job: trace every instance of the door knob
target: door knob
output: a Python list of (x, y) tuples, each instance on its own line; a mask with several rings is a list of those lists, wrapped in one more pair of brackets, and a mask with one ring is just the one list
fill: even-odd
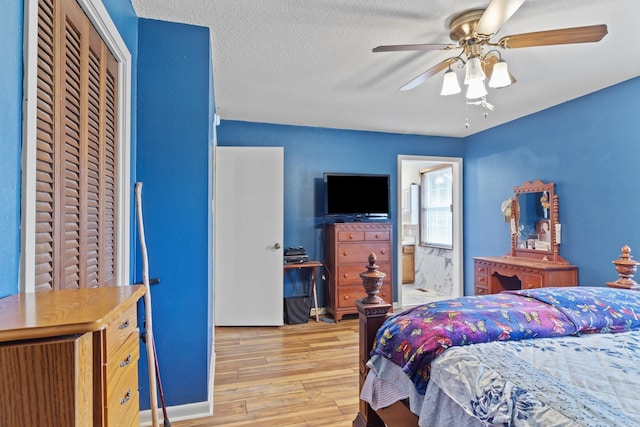
[(281, 245), (279, 243), (275, 243), (273, 246), (274, 250), (275, 248), (276, 250), (281, 248)]

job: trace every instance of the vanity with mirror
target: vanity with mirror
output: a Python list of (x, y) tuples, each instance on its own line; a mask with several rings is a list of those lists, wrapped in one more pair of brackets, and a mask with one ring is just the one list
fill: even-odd
[(577, 286), (578, 278), (578, 268), (559, 256), (559, 246), (561, 242), (561, 225), (559, 221), (559, 205), (554, 183), (545, 183), (539, 181), (527, 182), (520, 186), (514, 188), (514, 195), (510, 202), (511, 251), (507, 255), (495, 257), (474, 257), (474, 291), (476, 295), (497, 293), (506, 290), (524, 289), (557, 286)]

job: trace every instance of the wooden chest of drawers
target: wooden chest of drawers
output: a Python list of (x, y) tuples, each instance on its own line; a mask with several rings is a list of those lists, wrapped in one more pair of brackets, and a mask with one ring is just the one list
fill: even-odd
[(498, 293), (505, 290), (528, 289), (546, 287), (555, 287), (578, 286), (578, 268), (572, 264), (503, 256), (505, 257), (474, 257), (474, 294), (478, 295)]
[(325, 224), (325, 263), (329, 272), (329, 277), (327, 311), (337, 320), (341, 320), (344, 315), (357, 313), (354, 301), (366, 296), (359, 274), (366, 271), (369, 253), (374, 253), (377, 257), (378, 270), (386, 274), (379, 296), (387, 302), (392, 303), (393, 264), (392, 223), (368, 223), (345, 223)]
[(2, 418), (0, 424), (10, 426), (139, 426), (138, 372), (139, 344), (136, 303), (144, 293), (142, 285), (40, 292), (33, 294), (20, 294), (0, 299), (0, 411)]

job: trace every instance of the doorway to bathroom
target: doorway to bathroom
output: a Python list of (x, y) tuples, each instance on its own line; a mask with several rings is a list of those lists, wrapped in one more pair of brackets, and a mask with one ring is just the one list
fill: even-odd
[[(400, 155), (398, 159), (399, 178), (398, 183), (398, 206), (397, 249), (398, 259), (397, 263), (398, 303), (399, 307), (408, 307), (432, 301), (463, 296), (463, 267), (462, 192), (462, 158)], [(451, 167), (451, 218), (452, 244), (448, 247), (426, 243), (420, 237), (421, 222), (424, 217), (425, 204), (422, 198), (421, 171), (438, 169), (445, 167)]]

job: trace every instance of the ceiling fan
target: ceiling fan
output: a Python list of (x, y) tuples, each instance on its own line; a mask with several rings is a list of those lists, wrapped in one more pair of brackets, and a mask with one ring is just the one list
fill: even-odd
[(484, 84), (485, 78), (490, 78), (489, 87), (504, 87), (515, 83), (515, 79), (508, 71), (499, 49), (506, 49), (567, 44), (598, 42), (607, 34), (607, 26), (603, 24), (526, 33), (504, 36), (496, 42), (491, 42), (491, 38), (497, 33), (502, 25), (518, 10), (525, 0), (492, 0), (486, 9), (477, 9), (467, 10), (452, 17), (449, 22), (450, 38), (456, 43), (450, 44), (427, 44), (385, 45), (374, 48), (372, 52), (451, 50), (461, 50), (457, 55), (444, 60), (422, 73), (401, 87), (400, 90), (410, 90), (420, 85), (433, 76), (447, 69), (441, 94), (448, 95), (461, 92), (455, 73), (450, 67), (456, 63), (465, 69), (465, 83), (468, 87), (466, 97), (469, 100), (483, 99), (487, 93)]

